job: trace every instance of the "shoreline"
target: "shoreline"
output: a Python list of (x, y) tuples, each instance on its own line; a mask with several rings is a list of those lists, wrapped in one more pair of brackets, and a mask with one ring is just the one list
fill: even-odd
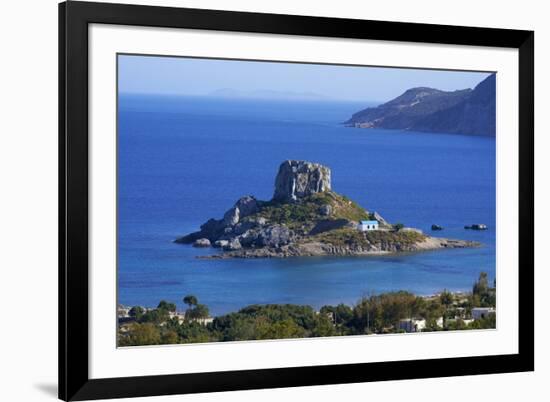
[(195, 258), (202, 259), (240, 259), (281, 258), (312, 257), (369, 257), (414, 254), (421, 252), (433, 251), (449, 249), (478, 248), (484, 245), (479, 242), (468, 240), (461, 240), (426, 236), (423, 241), (415, 243), (404, 250), (397, 248), (393, 250), (384, 250), (375, 248), (349, 247), (348, 246), (342, 247), (335, 246), (330, 243), (312, 242), (294, 244), (273, 248), (268, 247), (258, 248), (244, 248), (232, 251), (225, 251), (219, 254), (205, 255), (196, 256)]

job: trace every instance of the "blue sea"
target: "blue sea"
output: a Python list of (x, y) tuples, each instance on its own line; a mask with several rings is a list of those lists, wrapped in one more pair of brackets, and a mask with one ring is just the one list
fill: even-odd
[[(348, 128), (341, 124), (353, 113), (372, 104), (350, 102), (245, 100), (120, 94), (119, 99), (118, 162), (118, 301), (125, 305), (156, 306), (162, 298), (176, 303), (183, 310), (182, 296), (193, 294), (216, 315), (234, 311), (251, 304), (278, 303), (308, 304), (317, 309), (324, 305), (342, 303), (353, 304), (366, 295), (394, 290), (407, 290), (420, 295), (432, 294), (442, 290), (467, 291), (482, 271), (487, 272), (492, 283), (495, 274), (495, 138), (385, 130)], [(434, 235), (482, 242), (482, 248), (445, 250), (387, 256), (357, 257), (310, 257), (282, 259), (214, 260), (196, 258), (216, 251), (172, 243), (175, 238), (196, 230), (209, 218), (221, 218), (240, 196), (251, 195), (266, 200), (271, 198), (278, 166), (286, 159), (298, 159), (321, 163), (332, 168), (332, 187), (369, 210), (379, 212), (386, 220), (420, 228), (429, 234), (432, 223), (446, 228)], [(464, 224), (485, 223), (490, 227), (487, 231), (464, 230)]]

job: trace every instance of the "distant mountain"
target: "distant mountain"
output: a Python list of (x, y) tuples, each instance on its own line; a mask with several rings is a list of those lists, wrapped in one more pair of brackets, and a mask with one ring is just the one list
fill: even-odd
[(354, 114), (345, 124), (360, 128), (376, 128), (459, 134), (483, 136), (495, 136), (496, 128), (496, 83), (495, 74), (492, 74), (472, 89), (467, 89), (448, 92), (426, 87), (411, 88), (398, 97), (377, 107), (365, 109)]
[(213, 97), (234, 98), (257, 99), (264, 99), (281, 100), (285, 99), (306, 100), (326, 100), (326, 97), (322, 96), (322, 95), (310, 92), (295, 92), (285, 91), (265, 90), (245, 91), (228, 88), (224, 88), (212, 92), (208, 95)]

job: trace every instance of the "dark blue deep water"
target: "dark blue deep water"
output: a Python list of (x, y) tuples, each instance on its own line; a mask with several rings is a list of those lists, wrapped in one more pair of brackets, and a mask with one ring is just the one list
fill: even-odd
[[(492, 281), (495, 274), (495, 139), (466, 136), (347, 128), (339, 124), (368, 103), (283, 102), (133, 95), (121, 95), (119, 100), (118, 179), (118, 302), (127, 305), (155, 306), (161, 298), (176, 302), (183, 310), (182, 296), (194, 293), (215, 315), (233, 311), (252, 303), (284, 303), (307, 304), (317, 308), (325, 304), (354, 303), (363, 295), (401, 289), (424, 295), (443, 290), (469, 290), (481, 271), (487, 271)], [(250, 194), (262, 199), (270, 199), (279, 163), (287, 159), (301, 159), (321, 163), (331, 168), (333, 190), (346, 195), (371, 211), (377, 211), (389, 221), (420, 228), (429, 233), (432, 222), (444, 226), (440, 236), (480, 241), (485, 245), (478, 249), (448, 250), (393, 256), (354, 258), (321, 257), (313, 258), (230, 260), (197, 260), (196, 255), (215, 252), (172, 243), (176, 237), (198, 229), (210, 217), (220, 218), (240, 196)], [(464, 230), (463, 225), (484, 222), (490, 229), (484, 232)]]

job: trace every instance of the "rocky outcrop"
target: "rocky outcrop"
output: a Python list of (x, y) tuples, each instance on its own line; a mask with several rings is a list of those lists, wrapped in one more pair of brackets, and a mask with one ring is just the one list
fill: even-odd
[(331, 190), (331, 172), (329, 168), (319, 164), (305, 161), (287, 160), (281, 164), (275, 181), (275, 190), (273, 200), (280, 202), (294, 202), (302, 198), (308, 197), (313, 194)]
[(235, 204), (235, 208), (238, 209), (241, 217), (245, 217), (249, 216), (258, 212), (259, 207), (258, 202), (253, 196), (244, 196), (239, 199)]
[(474, 88), (450, 92), (424, 87), (410, 89), (398, 97), (377, 107), (368, 108), (354, 114), (345, 124), (360, 128), (374, 128), (406, 130), (428, 132), (488, 136), (496, 136), (496, 74), (491, 74)]
[(228, 246), (229, 245), (229, 241), (227, 240), (218, 240), (214, 242), (213, 247), (220, 248), (224, 248)]
[(230, 209), (224, 214), (223, 223), (226, 226), (232, 226), (237, 224), (241, 218), (244, 218), (253, 214), (258, 211), (258, 202), (254, 197), (250, 196), (244, 196), (239, 199), (231, 209)]
[(280, 224), (268, 224), (266, 219), (260, 216), (253, 216), (259, 209), (257, 200), (249, 195), (238, 200), (233, 207), (228, 210), (220, 220), (210, 219), (200, 227), (200, 231), (178, 238), (174, 242), (186, 244), (192, 243), (196, 247), (208, 247), (212, 244), (215, 247), (230, 251), (239, 250), (244, 247), (278, 247), (290, 243), (294, 238), (294, 232), (284, 225)]
[(228, 240), (235, 229), (239, 234), (244, 233), (246, 225), (254, 226), (254, 222), (248, 222), (243, 226), (238, 224), (242, 219), (254, 214), (259, 210), (258, 202), (253, 196), (243, 196), (225, 213), (223, 218), (219, 220), (214, 219), (210, 219), (200, 227), (200, 231), (181, 237), (175, 240), (176, 243), (180, 243), (187, 244), (192, 243), (201, 238), (206, 238), (213, 244), (218, 240)]
[(372, 219), (378, 221), (380, 226), (384, 226), (388, 227), (391, 226), (379, 213), (375, 211), (372, 215)]
[(278, 247), (289, 244), (294, 238), (294, 233), (285, 226), (276, 224), (261, 229), (258, 234), (253, 244), (257, 247)]
[(242, 247), (241, 242), (240, 244), (239, 238), (232, 238), (223, 248), (224, 250), (231, 251), (240, 250)]
[(224, 214), (223, 221), (224, 226), (231, 226), (235, 225), (239, 222), (240, 216), (240, 210), (236, 207), (234, 207), (230, 209)]

